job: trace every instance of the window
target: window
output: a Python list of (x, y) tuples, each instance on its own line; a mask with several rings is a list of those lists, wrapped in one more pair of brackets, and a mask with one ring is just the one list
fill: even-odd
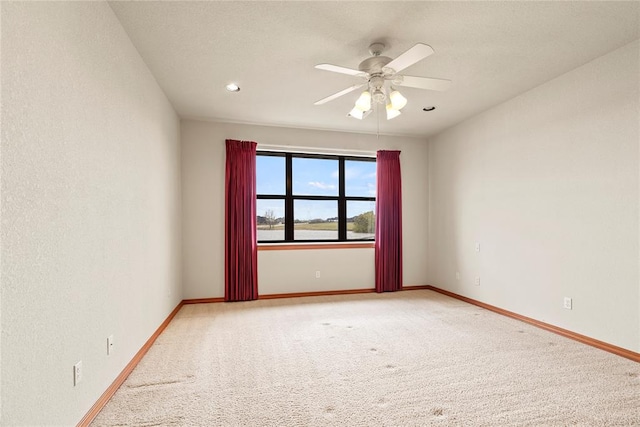
[(269, 152), (257, 152), (256, 164), (257, 182), (257, 214), (258, 242), (318, 242), (341, 241), (373, 241), (375, 237), (376, 158)]

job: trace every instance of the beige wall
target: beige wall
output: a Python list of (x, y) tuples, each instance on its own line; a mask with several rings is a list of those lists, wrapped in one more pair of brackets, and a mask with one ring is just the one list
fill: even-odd
[[(1, 381), (2, 405), (1, 426), (32, 425), (76, 425), (181, 299), (180, 273), (180, 205), (179, 120), (106, 2), (1, 2), (2, 119), (1, 166), (2, 203), (1, 242), (2, 376)], [(74, 388), (72, 366), (82, 359), (84, 381)], [(106, 356), (106, 338), (113, 333), (115, 340), (114, 354)]]
[[(437, 135), (429, 140), (429, 282), (436, 286), (634, 351), (640, 351), (639, 206), (639, 45), (636, 41)], [(562, 309), (564, 296), (573, 297), (573, 310)], [(480, 242), (480, 252), (475, 251), (475, 242)], [(473, 284), (479, 275), (480, 287)]]
[[(407, 286), (426, 284), (426, 263), (419, 261), (426, 259), (427, 212), (428, 208), (426, 145), (423, 140), (398, 137), (380, 137), (379, 141), (372, 135), (196, 121), (181, 120), (183, 205), (183, 281), (185, 298), (222, 297), (224, 293), (224, 193), (225, 139), (254, 140), (261, 146), (270, 145), (318, 148), (322, 151), (334, 149), (374, 152), (378, 149), (398, 149), (402, 151), (401, 160), (403, 187), (403, 239), (405, 257), (404, 282)], [(259, 251), (259, 294), (265, 294), (363, 288), (374, 288), (374, 249), (344, 249), (339, 250)], [(320, 280), (315, 278), (315, 270), (321, 270)]]

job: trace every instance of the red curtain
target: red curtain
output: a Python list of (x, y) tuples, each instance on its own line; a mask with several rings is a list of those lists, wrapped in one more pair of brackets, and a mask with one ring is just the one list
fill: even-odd
[(258, 299), (257, 276), (257, 259), (256, 178), (256, 151), (257, 143), (248, 141), (226, 140), (225, 223), (225, 301), (242, 301)]
[(377, 152), (377, 180), (375, 258), (375, 272), (376, 292), (387, 292), (402, 290), (402, 217), (401, 186), (400, 151), (386, 151), (382, 150)]

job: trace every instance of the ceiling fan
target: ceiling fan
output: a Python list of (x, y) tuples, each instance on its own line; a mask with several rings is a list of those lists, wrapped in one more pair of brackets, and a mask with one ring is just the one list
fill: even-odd
[[(401, 75), (399, 72), (434, 53), (434, 51), (429, 45), (418, 43), (394, 59), (380, 55), (386, 46), (382, 43), (374, 43), (369, 46), (369, 52), (373, 56), (361, 62), (357, 70), (325, 63), (316, 65), (317, 69), (345, 74), (363, 78), (365, 82), (357, 84), (317, 101), (313, 105), (321, 105), (365, 86), (365, 90), (357, 100), (354, 107), (347, 115), (359, 119), (364, 119), (372, 110), (371, 101), (380, 104), (386, 104), (387, 121), (400, 115), (400, 110), (406, 105), (407, 99), (393, 86), (400, 86), (439, 91), (447, 90), (451, 85), (451, 80)], [(385, 87), (386, 82), (390, 82), (389, 87)]]

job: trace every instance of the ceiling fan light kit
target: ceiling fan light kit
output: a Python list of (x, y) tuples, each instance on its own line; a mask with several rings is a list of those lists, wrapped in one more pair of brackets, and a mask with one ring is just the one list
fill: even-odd
[(390, 93), (389, 97), (392, 105), (394, 109), (399, 110), (400, 110), (405, 107), (408, 101), (407, 100), (399, 91), (395, 90), (394, 90)]
[(362, 120), (364, 116), (364, 111), (356, 107), (354, 107), (348, 114), (349, 117), (352, 117), (357, 119)]
[(372, 109), (370, 109), (366, 111), (364, 111), (356, 107), (355, 107), (346, 115), (349, 117), (355, 118), (361, 120), (365, 118), (371, 113)]
[(402, 113), (397, 109), (393, 108), (392, 104), (390, 103), (386, 105), (387, 120), (390, 120), (400, 115)]
[(405, 107), (408, 101), (400, 92), (389, 85), (389, 91), (385, 86), (387, 81), (397, 86), (411, 87), (421, 89), (443, 91), (449, 88), (451, 80), (399, 75), (399, 72), (434, 53), (431, 47), (422, 43), (418, 43), (395, 59), (380, 55), (386, 46), (381, 43), (374, 43), (369, 46), (369, 51), (373, 56), (361, 62), (358, 70), (327, 64), (319, 64), (314, 68), (364, 78), (367, 82), (352, 86), (320, 100), (314, 105), (321, 105), (364, 86), (368, 87), (356, 101), (354, 107), (348, 116), (362, 120), (372, 110), (372, 102), (386, 106), (387, 121), (400, 115), (400, 110)]
[(371, 95), (369, 91), (364, 91), (358, 99), (356, 100), (355, 107), (365, 112), (371, 109), (371, 99), (372, 99)]

